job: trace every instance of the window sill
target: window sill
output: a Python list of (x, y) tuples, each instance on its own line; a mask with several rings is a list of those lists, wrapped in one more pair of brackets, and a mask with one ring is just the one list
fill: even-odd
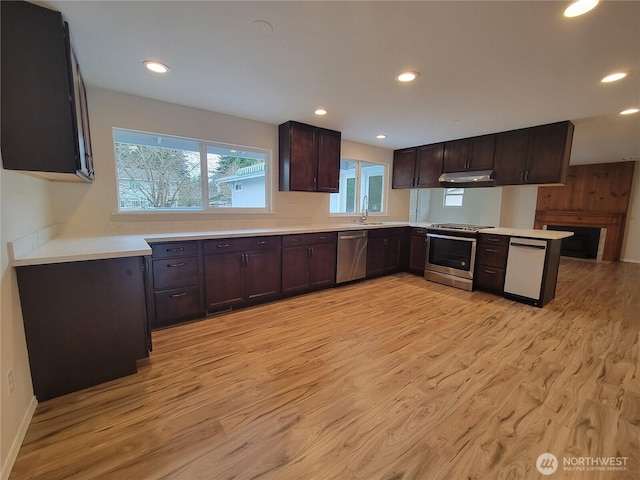
[(276, 215), (277, 212), (258, 209), (241, 209), (232, 210), (228, 209), (223, 211), (189, 211), (185, 210), (179, 211), (147, 211), (125, 212), (112, 212), (110, 221), (130, 222), (159, 221), (180, 221), (203, 220), (211, 220), (216, 218), (227, 218), (231, 213), (237, 218), (243, 218), (247, 217), (254, 218)]

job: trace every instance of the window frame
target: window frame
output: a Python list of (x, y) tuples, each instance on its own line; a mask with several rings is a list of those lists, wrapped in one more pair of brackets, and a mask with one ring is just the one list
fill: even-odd
[[(331, 212), (331, 199), (329, 203), (329, 217), (340, 217), (361, 216), (362, 199), (363, 199), (362, 193), (363, 189), (362, 181), (362, 163), (366, 164), (379, 166), (383, 168), (382, 195), (381, 212), (367, 212), (371, 216), (388, 216), (388, 201), (390, 186), (389, 164), (375, 161), (345, 157), (341, 157), (340, 161), (352, 162), (356, 164), (355, 176), (350, 178), (355, 178), (355, 203), (353, 212)], [(339, 188), (340, 192), (330, 194), (333, 195), (341, 195), (343, 186), (341, 182)], [(346, 181), (344, 186), (346, 189)]]
[[(152, 132), (119, 127), (112, 127), (112, 141), (115, 176), (116, 198), (116, 209), (114, 214), (127, 216), (154, 215), (176, 215), (183, 216), (194, 215), (231, 214), (273, 214), (273, 181), (273, 159), (272, 150), (266, 148), (240, 145), (168, 134)], [(116, 140), (115, 136), (116, 131), (169, 138), (179, 140), (195, 142), (199, 143), (200, 171), (202, 203), (202, 208), (179, 208), (122, 210), (121, 205), (118, 163), (115, 148)], [(258, 153), (264, 155), (265, 167), (264, 183), (265, 189), (265, 207), (213, 207), (209, 205), (209, 171), (207, 155), (207, 147)]]
[[(465, 189), (462, 187), (452, 187), (450, 188), (444, 188), (443, 197), (443, 208), (462, 208), (464, 204), (464, 199)], [(458, 196), (460, 199), (460, 205), (452, 204), (447, 204), (447, 198), (453, 198)], [(461, 192), (453, 192), (458, 190)]]

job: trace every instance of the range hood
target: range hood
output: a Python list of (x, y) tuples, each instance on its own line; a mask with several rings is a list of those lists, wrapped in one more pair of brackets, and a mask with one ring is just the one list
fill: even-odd
[(494, 174), (493, 170), (481, 170), (479, 171), (456, 172), (442, 173), (438, 180), (443, 187), (489, 187), (495, 185)]

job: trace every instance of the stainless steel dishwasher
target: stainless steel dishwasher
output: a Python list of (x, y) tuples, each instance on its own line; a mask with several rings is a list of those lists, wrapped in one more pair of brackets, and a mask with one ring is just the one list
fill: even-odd
[(338, 233), (337, 256), (337, 264), (336, 283), (341, 283), (358, 279), (364, 278), (366, 274), (367, 240), (368, 241), (367, 231), (347, 231)]

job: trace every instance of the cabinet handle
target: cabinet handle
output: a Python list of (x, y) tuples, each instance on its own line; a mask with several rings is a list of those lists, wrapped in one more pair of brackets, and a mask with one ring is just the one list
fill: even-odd
[(291, 241), (292, 243), (296, 243), (300, 241), (300, 239), (298, 238), (292, 238)]
[(413, 182), (413, 186), (418, 185), (420, 180), (418, 179), (421, 177), (417, 176), (419, 177), (414, 177)]
[(174, 267), (181, 267), (186, 265), (185, 261), (180, 263), (172, 264), (167, 264), (167, 267), (171, 268)]
[(493, 237), (486, 237), (487, 242), (488, 241), (494, 242), (498, 242), (501, 241), (497, 238)]
[(498, 251), (498, 250), (490, 248), (489, 248), (484, 249), (488, 252), (495, 253), (499, 252)]
[(244, 267), (246, 267), (248, 262), (247, 256), (246, 254), (242, 254), (241, 257), (241, 265)]
[(269, 241), (259, 241), (258, 240), (257, 245), (265, 245), (269, 243)]
[(319, 239), (321, 240), (325, 240), (329, 238), (326, 236), (320, 236)]
[(310, 260), (313, 256), (313, 247), (309, 247), (308, 250)]
[(484, 268), (484, 273), (490, 274), (494, 274), (497, 272), (489, 270), (485, 269)]
[(227, 248), (231, 246), (231, 245), (227, 243), (225, 244), (217, 244), (217, 248)]
[(180, 293), (174, 294), (169, 295), (169, 298), (175, 298), (184, 296), (188, 293), (185, 292)]
[(184, 251), (184, 247), (179, 247), (177, 248), (168, 248), (167, 247), (166, 252), (179, 252)]
[(520, 183), (524, 183), (524, 171), (525, 170), (521, 171), (520, 178)]
[(527, 169), (525, 172), (524, 181), (525, 183), (528, 182), (528, 176), (529, 172)]

